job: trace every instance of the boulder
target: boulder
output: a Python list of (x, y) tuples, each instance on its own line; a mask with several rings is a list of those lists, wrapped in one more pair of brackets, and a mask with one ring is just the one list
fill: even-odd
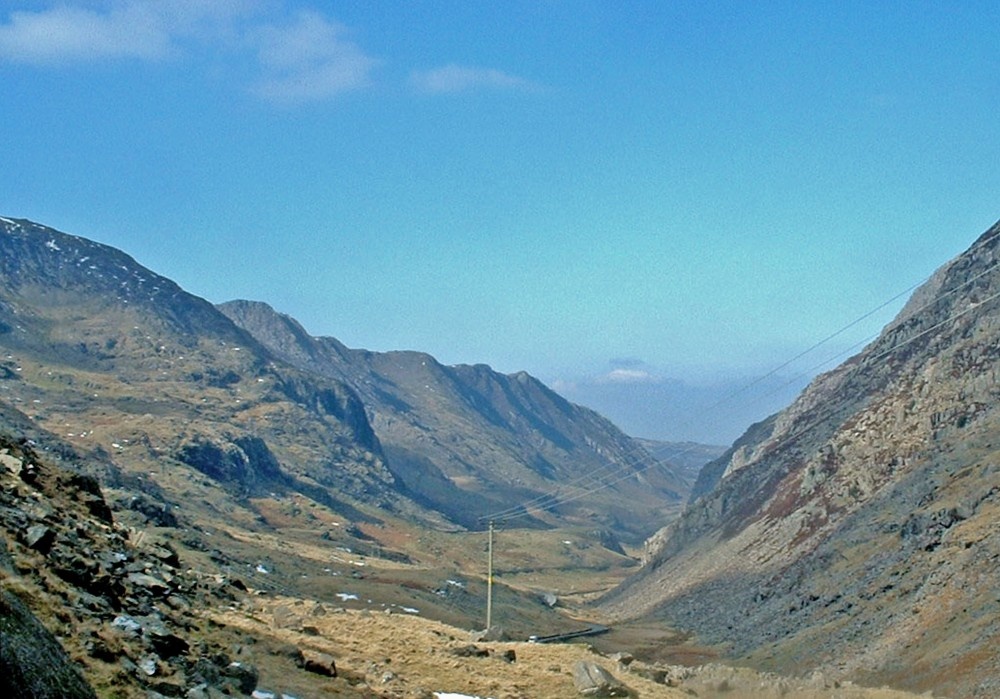
[(157, 654), (162, 658), (172, 658), (187, 653), (189, 649), (189, 645), (186, 640), (173, 633), (161, 623), (148, 625), (144, 630), (146, 637), (150, 645)]
[(573, 672), (574, 683), (581, 696), (602, 698), (609, 697), (627, 697), (630, 693), (628, 689), (609, 672), (595, 663), (580, 660), (574, 665)]
[(231, 662), (227, 667), (222, 670), (223, 677), (231, 681), (239, 690), (245, 694), (251, 694), (256, 687), (259, 680), (259, 673), (256, 667), (251, 664), (242, 662)]
[(186, 699), (230, 699), (229, 695), (210, 685), (202, 683), (192, 688), (185, 695)]
[(0, 636), (4, 640), (0, 644), (0, 694), (8, 699), (27, 699), (37, 697), (59, 697), (63, 699), (96, 699), (96, 694), (54, 636), (42, 624), (19, 598), (4, 590), (0, 590)]
[(618, 669), (621, 671), (628, 671), (631, 665), (635, 660), (634, 656), (630, 653), (622, 651), (624, 652), (617, 652), (609, 656), (610, 659), (617, 662)]
[(302, 658), (302, 667), (306, 670), (313, 673), (329, 677), (337, 677), (337, 670), (334, 658), (330, 655), (322, 652), (306, 649), (301, 652)]
[(127, 575), (127, 580), (134, 585), (143, 588), (157, 595), (166, 596), (171, 592), (170, 586), (162, 580), (153, 576), (144, 573), (134, 572)]
[(37, 524), (28, 528), (24, 538), (25, 544), (29, 547), (43, 554), (48, 554), (55, 540), (56, 533), (48, 527), (42, 524)]

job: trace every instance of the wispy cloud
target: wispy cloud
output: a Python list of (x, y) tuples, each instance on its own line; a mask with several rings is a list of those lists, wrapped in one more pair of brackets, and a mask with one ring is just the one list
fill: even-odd
[(163, 13), (146, 3), (127, 3), (117, 5), (103, 13), (94, 10), (64, 5), (40, 12), (19, 11), (11, 13), (9, 22), (0, 26), (0, 57), (10, 61), (31, 64), (59, 64), (116, 58), (159, 59), (169, 54), (172, 48), (171, 34)]
[(346, 38), (347, 30), (344, 26), (327, 20), (317, 12), (303, 11), (298, 14), (292, 23), (281, 27), (267, 26), (254, 33), (260, 62), (264, 73), (263, 77), (252, 89), (256, 95), (273, 102), (295, 104), (329, 98), (340, 93), (368, 86), (371, 82), (371, 72), (382, 62), (369, 56), (358, 46)]
[[(284, 2), (262, 2), (258, 0), (145, 0), (54, 0), (48, 9), (11, 11), (5, 18), (0, 14), (0, 62), (49, 67), (117, 60), (160, 61), (206, 55), (244, 63), (244, 68), (232, 70), (246, 76), (243, 88), (270, 104), (293, 105), (328, 100), (344, 93), (373, 85), (375, 71), (384, 61), (369, 55), (352, 39), (350, 29), (313, 10), (290, 11)], [(410, 72), (410, 87), (421, 93), (448, 94), (478, 89), (536, 91), (540, 86), (528, 80), (497, 69), (448, 64), (434, 69)]]
[(410, 76), (410, 83), (417, 91), (434, 94), (456, 93), (481, 88), (516, 90), (537, 90), (538, 86), (526, 79), (495, 69), (472, 67), (450, 64), (445, 66), (423, 71), (413, 71)]

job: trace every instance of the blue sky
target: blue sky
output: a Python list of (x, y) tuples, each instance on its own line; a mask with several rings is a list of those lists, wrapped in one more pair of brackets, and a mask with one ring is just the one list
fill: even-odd
[[(1000, 217), (1000, 3), (989, 2), (443, 2), (297, 2), (277, 0), (63, 0), (59, 2), (8, 0), (0, 11), (0, 215), (24, 217), (121, 248), (144, 264), (215, 303), (239, 297), (263, 300), (300, 320), (312, 334), (335, 336), (353, 348), (424, 350), (446, 363), (487, 363), (504, 372), (527, 369), (565, 391), (623, 382), (710, 384), (753, 376), (784, 361), (934, 271)], [(829, 356), (877, 331), (901, 302), (830, 344)], [(808, 372), (822, 352), (787, 370)]]

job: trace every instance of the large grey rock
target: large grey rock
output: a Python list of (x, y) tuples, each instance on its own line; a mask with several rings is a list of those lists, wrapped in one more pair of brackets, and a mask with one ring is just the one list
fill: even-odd
[(170, 586), (162, 580), (153, 576), (144, 573), (134, 572), (128, 575), (127, 580), (134, 585), (148, 590), (154, 594), (165, 596), (169, 594), (171, 590)]
[(259, 673), (257, 669), (254, 665), (243, 662), (231, 662), (227, 667), (222, 670), (222, 675), (235, 685), (239, 690), (245, 694), (250, 694), (256, 688), (259, 678)]
[(39, 524), (29, 527), (25, 535), (25, 543), (28, 547), (45, 554), (49, 552), (55, 540), (55, 532), (48, 527), (42, 524)]
[(0, 694), (7, 699), (38, 699), (57, 696), (61, 699), (96, 699), (96, 694), (70, 659), (52, 633), (48, 631), (20, 599), (4, 590), (0, 590), (0, 688)]
[(330, 655), (322, 652), (306, 649), (301, 652), (302, 658), (302, 665), (305, 670), (317, 674), (330, 677), (337, 677), (337, 670), (334, 658)]
[(573, 672), (574, 684), (581, 695), (588, 697), (627, 697), (630, 693), (628, 689), (609, 672), (595, 663), (580, 660), (574, 665)]
[(191, 688), (185, 695), (186, 699), (229, 699), (229, 695), (213, 686), (203, 683)]

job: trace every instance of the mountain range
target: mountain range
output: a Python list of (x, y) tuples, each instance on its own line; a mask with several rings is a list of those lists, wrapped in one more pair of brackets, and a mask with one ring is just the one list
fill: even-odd
[[(483, 365), (443, 366), (427, 354), (412, 352), (379, 353), (349, 349), (333, 338), (312, 338), (295, 320), (259, 302), (235, 301), (216, 307), (139, 264), (123, 252), (27, 221), (3, 218), (0, 239), (0, 378), (3, 382), (0, 398), (28, 414), (37, 424), (86, 449), (100, 450), (113, 465), (127, 472), (142, 472), (155, 483), (189, 471), (209, 477), (207, 483), (239, 499), (295, 491), (340, 511), (353, 512), (360, 505), (413, 516), (438, 526), (482, 528), (491, 513), (503, 512), (533, 526), (572, 521), (638, 544), (680, 506), (691, 483), (596, 413), (565, 400), (525, 372), (504, 376)], [(156, 490), (180, 512), (193, 493)]]

